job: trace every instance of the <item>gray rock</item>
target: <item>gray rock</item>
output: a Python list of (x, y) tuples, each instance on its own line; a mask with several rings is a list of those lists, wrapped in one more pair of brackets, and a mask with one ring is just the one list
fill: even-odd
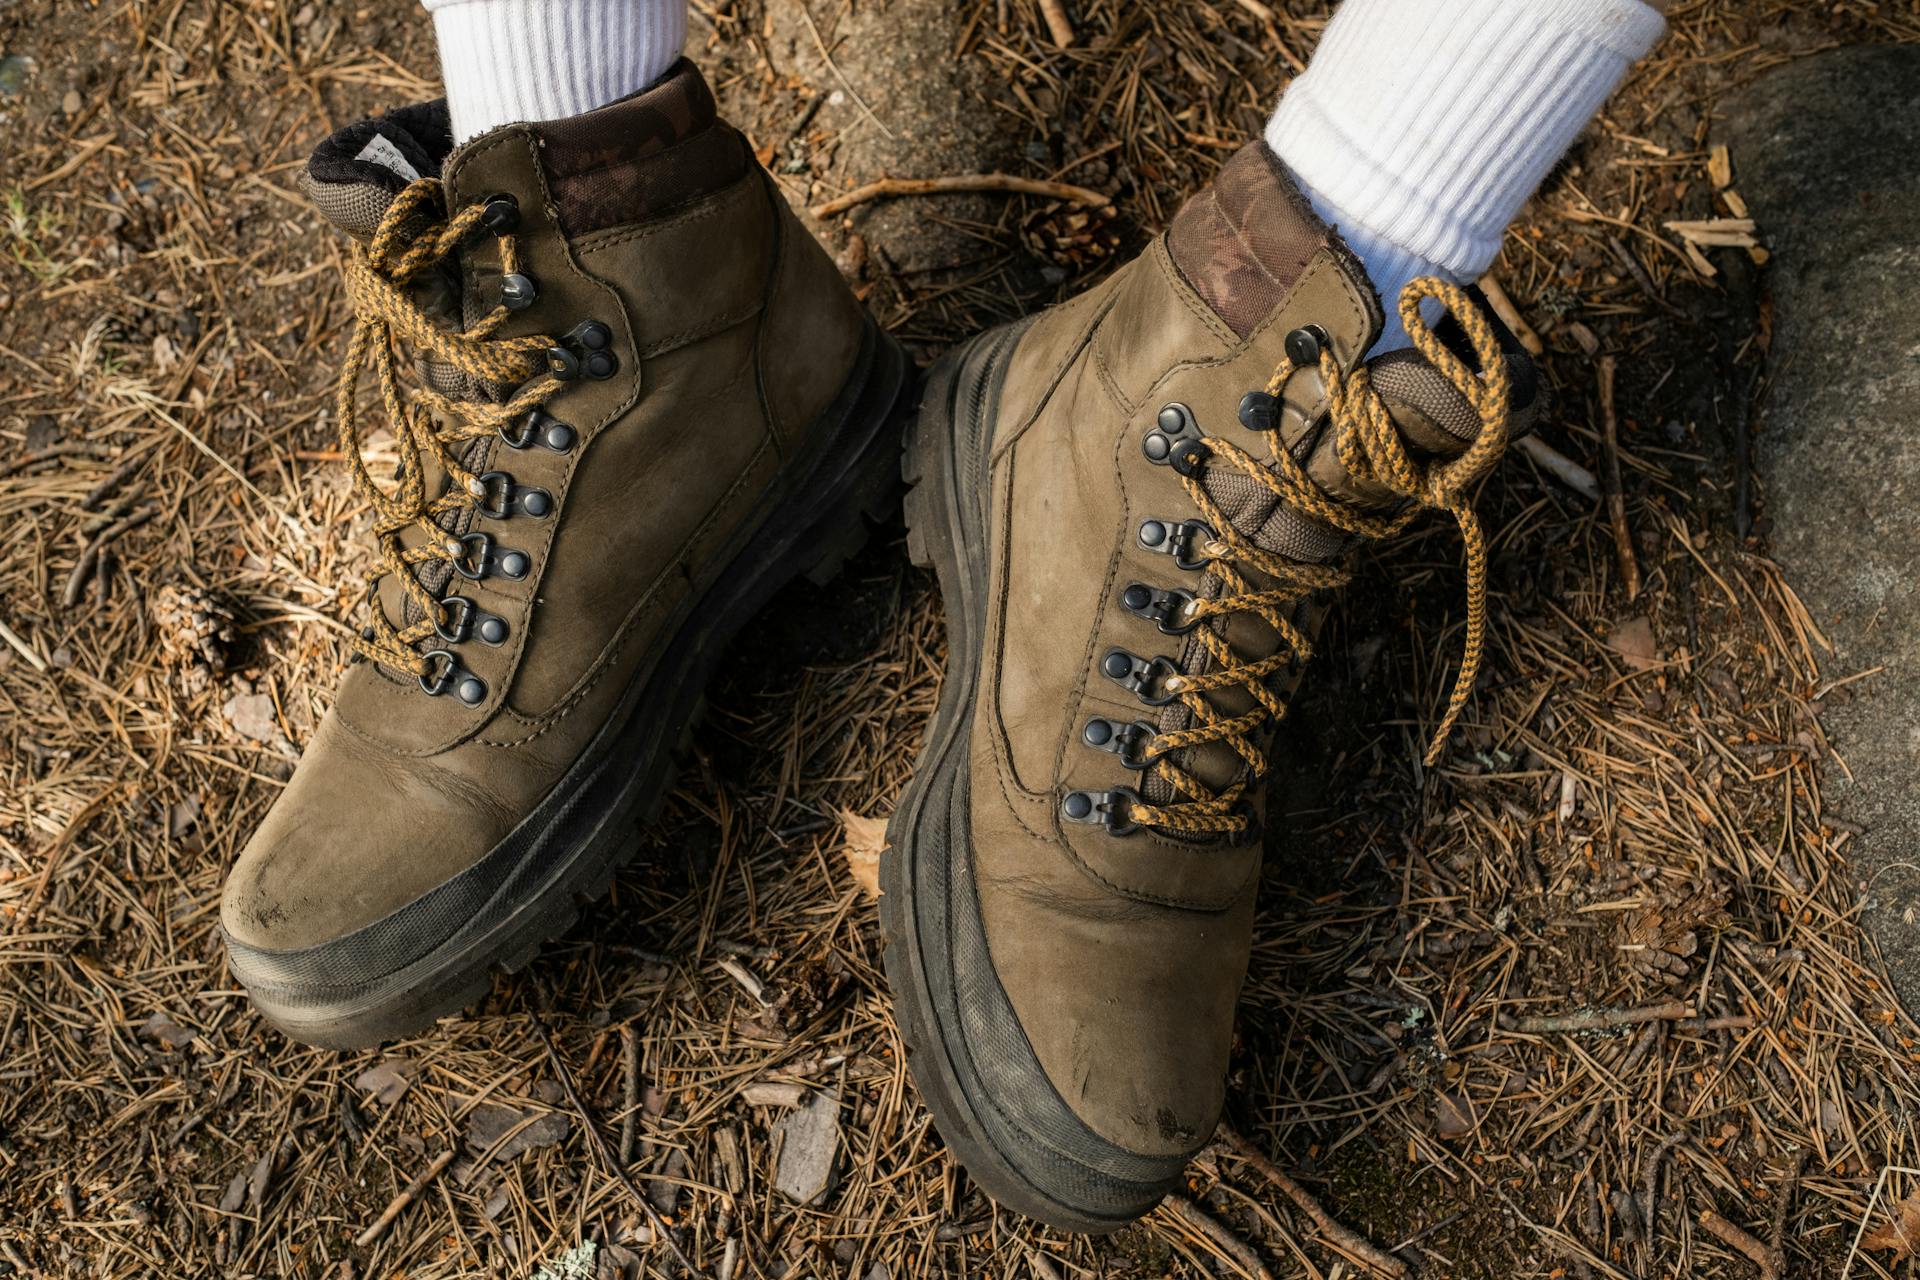
[(840, 1133), (838, 1096), (827, 1093), (816, 1093), (803, 1105), (787, 1113), (776, 1129), (780, 1145), (775, 1180), (776, 1190), (800, 1204), (813, 1205), (822, 1203), (831, 1187), (838, 1152)]
[(1920, 306), (1920, 48), (1864, 46), (1834, 50), (1797, 61), (1758, 79), (1721, 105), (1737, 188), (1747, 200), (1773, 256), (1774, 329), (1769, 390), (1759, 422), (1756, 454), (1773, 522), (1773, 551), (1838, 652), (1826, 674), (1841, 677), (1883, 665), (1884, 672), (1850, 686), (1853, 697), (1821, 720), (1854, 776), (1829, 768), (1823, 785), (1828, 809), (1869, 829), (1852, 847), (1856, 873), (1866, 886), (1864, 915), (1906, 1008), (1920, 1012), (1920, 739)]

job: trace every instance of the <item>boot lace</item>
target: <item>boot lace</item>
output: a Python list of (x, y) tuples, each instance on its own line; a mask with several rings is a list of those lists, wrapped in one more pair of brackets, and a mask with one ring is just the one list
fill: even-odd
[[(1375, 482), (1404, 501), (1390, 514), (1372, 514), (1325, 494), (1286, 449), (1277, 429), (1264, 430), (1270, 465), (1222, 438), (1207, 436), (1208, 465), (1224, 462), (1265, 486), (1275, 498), (1347, 534), (1378, 540), (1396, 535), (1429, 509), (1452, 517), (1464, 543), (1467, 584), (1466, 635), (1461, 665), (1425, 762), (1435, 764), (1479, 674), (1485, 641), (1488, 554), (1484, 531), (1472, 504), (1472, 492), (1505, 450), (1510, 383), (1503, 355), (1487, 319), (1456, 285), (1427, 276), (1410, 283), (1399, 296), (1398, 313), (1416, 349), (1471, 405), (1482, 427), (1472, 445), (1456, 459), (1421, 465), (1410, 455), (1364, 363), (1348, 374), (1323, 343), (1317, 361), (1341, 464), (1354, 479)], [(1171, 674), (1161, 685), (1191, 712), (1191, 728), (1155, 733), (1140, 757), (1171, 789), (1175, 799), (1159, 805), (1133, 799), (1125, 816), (1132, 822), (1184, 835), (1245, 834), (1251, 823), (1241, 800), (1270, 767), (1255, 735), (1285, 715), (1285, 704), (1268, 679), (1291, 662), (1311, 659), (1312, 642), (1289, 616), (1298, 602), (1315, 590), (1342, 586), (1352, 575), (1342, 568), (1297, 562), (1264, 550), (1238, 533), (1195, 475), (1182, 475), (1182, 483), (1216, 535), (1197, 548), (1218, 591), (1188, 604), (1182, 621), (1195, 623), (1245, 612), (1264, 620), (1281, 638), (1274, 655), (1243, 662), (1213, 626), (1200, 625), (1194, 632), (1213, 661), (1209, 671)], [(1228, 744), (1247, 765), (1238, 780), (1217, 792), (1174, 761), (1176, 752), (1217, 742)], [(1419, 312), (1421, 301), (1437, 299), (1463, 326), (1483, 372), (1479, 377), (1441, 343)], [(1244, 688), (1258, 704), (1242, 715), (1223, 716), (1204, 695), (1233, 686)], [(1276, 397), (1299, 366), (1284, 356), (1265, 388)], [(1252, 569), (1276, 584), (1257, 587), (1242, 569)]]
[[(458, 562), (464, 547), (441, 524), (447, 514), (477, 507), (487, 495), (486, 482), (458, 461), (459, 445), (494, 432), (546, 402), (562, 382), (547, 370), (544, 353), (555, 344), (548, 336), (497, 337), (510, 311), (503, 303), (465, 329), (451, 329), (436, 321), (408, 292), (410, 285), (457, 253), (481, 229), (485, 206), (473, 203), (448, 216), (441, 181), (428, 178), (412, 182), (394, 198), (367, 245), (352, 245), (344, 277), (355, 322), (335, 392), (340, 446), (358, 490), (372, 505), (381, 563), (365, 576), (371, 626), (354, 637), (355, 650), (373, 661), (416, 676), (425, 676), (429, 663), (416, 646), (448, 621), (441, 600), (416, 576), (415, 567), (433, 561)], [(483, 382), (519, 388), (504, 402), (459, 400), (424, 384), (403, 395), (396, 352), (401, 343)], [(361, 376), (371, 364), (399, 455), (396, 481), (390, 490), (375, 481), (367, 467), (356, 390)], [(378, 602), (379, 582), (391, 573), (422, 615), (415, 623), (396, 627)], [(443, 494), (427, 493), (427, 460), (436, 461), (451, 481)], [(519, 270), (513, 235), (498, 233), (503, 273)], [(400, 537), (409, 526), (422, 531), (426, 542), (409, 550)]]

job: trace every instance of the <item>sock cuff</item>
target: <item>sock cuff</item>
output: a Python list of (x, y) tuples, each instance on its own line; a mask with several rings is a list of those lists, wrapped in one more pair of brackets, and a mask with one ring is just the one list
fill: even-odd
[(1507, 225), (1631, 67), (1664, 31), (1664, 17), (1639, 0), (1345, 0), (1329, 23), (1306, 71), (1289, 86), (1267, 127), (1266, 140), (1344, 231), (1362, 228), (1366, 238), (1417, 255), (1458, 280), (1476, 278), (1493, 261)]
[(587, 112), (641, 90), (661, 78), (682, 54), (687, 20), (685, 0), (421, 0), (433, 19), (456, 144), (508, 123), (559, 119)]

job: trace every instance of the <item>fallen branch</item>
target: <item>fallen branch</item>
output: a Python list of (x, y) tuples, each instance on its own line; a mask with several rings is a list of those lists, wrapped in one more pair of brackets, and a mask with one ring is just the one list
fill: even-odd
[(623, 1077), (623, 1116), (619, 1148), (619, 1164), (624, 1168), (632, 1163), (636, 1141), (639, 1109), (641, 1101), (639, 1052), (637, 1032), (630, 1021), (621, 1025)]
[(1544, 354), (1544, 344), (1538, 334), (1526, 321), (1494, 275), (1489, 272), (1479, 279), (1478, 286), (1494, 312), (1530, 354), (1537, 357)]
[(1578, 1031), (1634, 1025), (1653, 1021), (1674, 1020), (1692, 1016), (1692, 1011), (1685, 1001), (1676, 1000), (1629, 1009), (1596, 1009), (1561, 1015), (1542, 1015), (1513, 1019), (1502, 1017), (1501, 1022), (1504, 1029), (1529, 1034)]
[(1180, 1220), (1216, 1247), (1241, 1271), (1255, 1280), (1273, 1280), (1272, 1275), (1252, 1248), (1186, 1198), (1177, 1194), (1168, 1196), (1164, 1202)]
[(1700, 1211), (1699, 1221), (1702, 1228), (1726, 1245), (1750, 1259), (1758, 1267), (1762, 1280), (1780, 1280), (1784, 1270), (1784, 1258), (1778, 1251), (1771, 1249), (1751, 1234), (1710, 1208)]
[(83, 550), (75, 565), (62, 594), (63, 608), (72, 608), (77, 602), (103, 550), (124, 534), (150, 521), (157, 513), (157, 509), (147, 506), (109, 524), (93, 537)]
[(1598, 479), (1592, 472), (1553, 448), (1535, 435), (1527, 435), (1517, 441), (1515, 447), (1548, 472), (1591, 501), (1599, 501), (1602, 497), (1602, 490)]
[(1217, 1132), (1219, 1141), (1289, 1198), (1313, 1223), (1326, 1242), (1339, 1252), (1373, 1271), (1397, 1280), (1406, 1280), (1412, 1273), (1407, 1264), (1387, 1253), (1332, 1218), (1316, 1199), (1257, 1148), (1224, 1124)]
[(1059, 47), (1064, 49), (1074, 45), (1076, 34), (1073, 25), (1062, 0), (1040, 0), (1040, 8), (1054, 42)]
[(1606, 495), (1609, 514), (1625, 595), (1630, 602), (1639, 594), (1641, 579), (1626, 513), (1620, 466), (1615, 399), (1615, 358), (1610, 354), (1600, 356), (1597, 365), (1603, 433), (1603, 445), (1607, 474)]
[(1657, 1236), (1660, 1206), (1658, 1194), (1659, 1174), (1667, 1155), (1687, 1137), (1684, 1133), (1676, 1133), (1664, 1138), (1655, 1149), (1644, 1171), (1641, 1210), (1646, 1241), (1650, 1249), (1654, 1246)]
[(872, 200), (903, 196), (984, 192), (1005, 192), (1035, 195), (1091, 206), (1109, 206), (1112, 202), (1109, 196), (1093, 189), (1066, 183), (1032, 179), (999, 173), (956, 175), (919, 179), (883, 178), (864, 185), (844, 195), (812, 207), (811, 212), (815, 218), (825, 219)]
[(0, 620), (0, 639), (22, 656), (37, 672), (44, 674), (47, 670), (47, 663), (28, 643), (23, 637), (4, 622)]
[(386, 1231), (401, 1212), (415, 1199), (431, 1180), (448, 1167), (455, 1158), (456, 1152), (450, 1149), (439, 1154), (429, 1166), (411, 1181), (386, 1207), (377, 1219), (355, 1239), (355, 1247), (365, 1248), (376, 1242)]
[(112, 456), (112, 447), (96, 442), (79, 441), (57, 443), (15, 459), (0, 464), (0, 479), (4, 479), (41, 463), (63, 457), (81, 456), (104, 460)]
[(132, 448), (116, 467), (81, 500), (82, 510), (94, 511), (146, 463), (164, 437), (157, 437), (153, 442)]

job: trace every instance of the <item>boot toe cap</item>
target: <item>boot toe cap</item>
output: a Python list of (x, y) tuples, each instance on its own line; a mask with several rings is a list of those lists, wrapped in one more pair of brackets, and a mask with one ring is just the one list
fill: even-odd
[(237, 859), (223, 890), (221, 915), (231, 966), (248, 987), (316, 988), (359, 984), (391, 971), (434, 945), (436, 932), (457, 922), (448, 894), (500, 839), (509, 823), (484, 802), (427, 762), (397, 756), (327, 718), (288, 785)]

